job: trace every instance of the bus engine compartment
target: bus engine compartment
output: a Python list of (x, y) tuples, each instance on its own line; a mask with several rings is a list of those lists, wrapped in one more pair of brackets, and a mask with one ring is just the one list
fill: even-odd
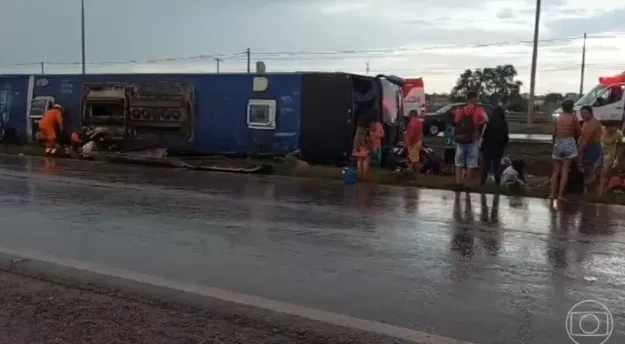
[(82, 89), (81, 108), (81, 126), (97, 127), (99, 132), (106, 132), (111, 139), (118, 141), (142, 140), (157, 141), (165, 136), (169, 137), (174, 136), (186, 141), (191, 141), (193, 134), (193, 111), (192, 88), (175, 83), (158, 82), (158, 83), (137, 84), (93, 83), (85, 84)]

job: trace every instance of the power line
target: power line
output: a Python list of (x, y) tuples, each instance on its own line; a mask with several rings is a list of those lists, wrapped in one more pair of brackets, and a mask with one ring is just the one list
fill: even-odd
[[(405, 72), (426, 74), (430, 73), (443, 73), (462, 72), (468, 69), (485, 69), (478, 67), (460, 67), (456, 68), (436, 67), (428, 67), (430, 68), (419, 69), (421, 68), (403, 69), (390, 68), (384, 69), (370, 69), (370, 72), (375, 73), (388, 73), (389, 71), (398, 72)], [(560, 63), (556, 64), (547, 64), (542, 66), (538, 71), (544, 72), (577, 70), (579, 66), (567, 63)], [(587, 63), (586, 66), (589, 69), (603, 69), (603, 68), (612, 70), (617, 69), (625, 69), (625, 63)], [(52, 69), (66, 69), (72, 66), (64, 65), (46, 65), (47, 68)], [(517, 71), (525, 71), (530, 69), (530, 65), (513, 65)], [(21, 65), (7, 68), (23, 68)], [(331, 69), (342, 69), (338, 66)], [(207, 69), (211, 68), (207, 63)], [(33, 68), (38, 66), (32, 66)]]
[[(389, 69), (370, 69), (370, 73), (377, 74), (382, 73), (389, 74), (398, 73), (423, 76), (425, 75), (440, 74), (460, 73), (468, 69), (475, 70), (479, 68), (438, 68), (416, 69), (387, 68)], [(579, 67), (575, 65), (548, 65), (536, 70), (539, 72), (554, 72), (577, 71)], [(591, 68), (587, 68), (587, 70), (599, 70), (614, 71), (614, 69), (625, 68), (625, 64), (599, 64), (591, 65)], [(530, 66), (514, 67), (519, 71), (529, 71)], [(317, 72), (329, 71), (326, 69), (307, 69), (304, 71)], [(356, 65), (348, 69), (358, 74), (359, 69)], [(290, 72), (284, 68), (276, 70), (276, 72)], [(331, 70), (340, 70), (340, 68), (335, 68)]]
[[(88, 62), (85, 64), (94, 66), (99, 65), (103, 65), (136, 64), (145, 64), (167, 62), (189, 61), (198, 60), (214, 60), (216, 58), (222, 59), (232, 58), (246, 54), (245, 51), (241, 53), (229, 54), (222, 54), (200, 55), (185, 57), (172, 57), (152, 59), (142, 60), (130, 60), (110, 61), (92, 62)], [(72, 66), (82, 64), (81, 62), (44, 62), (49, 65)], [(40, 63), (29, 62), (31, 63), (22, 63), (9, 65), (1, 68), (12, 67), (20, 67), (36, 65)]]
[[(505, 41), (486, 43), (454, 44), (452, 45), (443, 45), (415, 48), (388, 48), (361, 50), (347, 50), (320, 52), (307, 51), (273, 52), (269, 52), (255, 51), (255, 55), (262, 57), (266, 56), (285, 55), (293, 55), (297, 56), (302, 55), (338, 55), (379, 53), (402, 52), (421, 52), (433, 50), (442, 50), (456, 48), (478, 48), (515, 45), (532, 44), (534, 40), (517, 40), (515, 41)], [(546, 39), (539, 40), (540, 43), (550, 43), (570, 41), (583, 39), (584, 35), (567, 37)], [(613, 33), (622, 33), (620, 32), (615, 32), (608, 35), (588, 35), (587, 38), (617, 38), (621, 36)]]
[[(370, 70), (371, 73), (385, 73), (389, 74), (396, 73), (409, 73), (412, 75), (424, 75), (441, 74), (460, 73), (470, 68), (444, 69), (426, 69), (422, 70), (414, 69), (398, 69), (391, 68), (387, 69), (382, 69)], [(577, 71), (579, 70), (579, 66), (573, 65), (571, 66), (557, 66), (538, 68), (536, 72), (545, 73), (554, 72)], [(625, 68), (625, 64), (607, 64), (600, 66), (596, 66), (593, 68), (585, 68), (588, 70), (599, 70), (614, 71), (614, 69)], [(530, 66), (522, 66), (520, 67), (514, 67), (519, 71), (529, 71)]]
[[(389, 58), (389, 53), (393, 53), (395, 57), (408, 56), (409, 53), (416, 53), (430, 51), (452, 49), (483, 48), (489, 47), (531, 44), (531, 40), (519, 40), (517, 41), (506, 41), (486, 43), (462, 44), (433, 46), (416, 48), (389, 48), (357, 50), (321, 51), (310, 51), (254, 52), (255, 57), (261, 60), (324, 60), (349, 59), (358, 58), (354, 55), (367, 55), (366, 58), (375, 58), (369, 54), (386, 54), (378, 56), (381, 58)], [(147, 64), (169, 62), (182, 62), (198, 60), (231, 59), (248, 59), (249, 55), (249, 49), (241, 53), (221, 54), (205, 54), (192, 56), (159, 58), (142, 60), (106, 61), (85, 63), (92, 66), (130, 64)], [(551, 43), (571, 41), (585, 38), (582, 36), (573, 36), (569, 37), (557, 38), (539, 40), (540, 43)], [(46, 62), (46, 65), (61, 65), (70, 66), (82, 64), (81, 62)], [(621, 36), (615, 33), (608, 35), (587, 35), (587, 38), (617, 38)], [(26, 66), (39, 65), (39, 62), (13, 64), (5, 67), (22, 67)], [(403, 56), (398, 54), (403, 52)]]

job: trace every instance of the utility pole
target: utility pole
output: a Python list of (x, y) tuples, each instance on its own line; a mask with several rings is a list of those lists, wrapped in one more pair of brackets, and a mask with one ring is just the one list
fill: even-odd
[(370, 64), (368, 61), (366, 64), (366, 73), (369, 74), (370, 72)]
[(85, 13), (84, 0), (81, 0), (81, 42), (82, 64), (82, 74), (86, 74), (86, 54), (85, 33)]
[(44, 75), (45, 73), (45, 64), (43, 60), (40, 64), (41, 70), (41, 74)]
[(588, 34), (584, 33), (583, 43), (582, 54), (581, 70), (580, 85), (579, 96), (582, 97), (583, 95), (584, 77), (585, 71), (585, 67), (586, 47), (586, 43), (587, 35)]
[(536, 0), (535, 26), (534, 27), (533, 51), (532, 56), (531, 75), (530, 84), (530, 92), (528, 100), (527, 126), (532, 126), (532, 120), (534, 109), (535, 87), (536, 77), (537, 59), (538, 47), (539, 33), (539, 29), (541, 6), (541, 0)]
[(216, 61), (216, 67), (217, 73), (220, 73), (220, 62), (223, 61), (223, 60), (219, 58), (215, 58), (214, 60)]
[(247, 50), (246, 48), (247, 64), (247, 73), (251, 73), (251, 50), (249, 47)]

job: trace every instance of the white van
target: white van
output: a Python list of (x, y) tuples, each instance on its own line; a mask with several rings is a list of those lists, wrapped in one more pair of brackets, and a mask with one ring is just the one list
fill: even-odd
[[(591, 106), (596, 119), (605, 125), (618, 125), (619, 128), (623, 127), (625, 116), (625, 72), (616, 76), (612, 77), (599, 78), (599, 84), (577, 101), (574, 108), (579, 120), (582, 121), (580, 110), (583, 106)], [(563, 111), (559, 107), (552, 116), (556, 117)]]

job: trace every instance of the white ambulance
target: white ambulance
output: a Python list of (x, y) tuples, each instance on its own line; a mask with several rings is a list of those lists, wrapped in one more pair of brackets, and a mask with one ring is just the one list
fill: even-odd
[[(617, 125), (622, 128), (625, 117), (625, 99), (624, 95), (625, 91), (625, 72), (618, 75), (610, 77), (603, 77), (599, 78), (599, 84), (579, 99), (575, 104), (574, 108), (580, 121), (582, 120), (580, 110), (584, 106), (591, 106), (595, 117), (605, 125)], [(556, 110), (553, 116), (556, 117), (562, 112), (562, 108)]]

